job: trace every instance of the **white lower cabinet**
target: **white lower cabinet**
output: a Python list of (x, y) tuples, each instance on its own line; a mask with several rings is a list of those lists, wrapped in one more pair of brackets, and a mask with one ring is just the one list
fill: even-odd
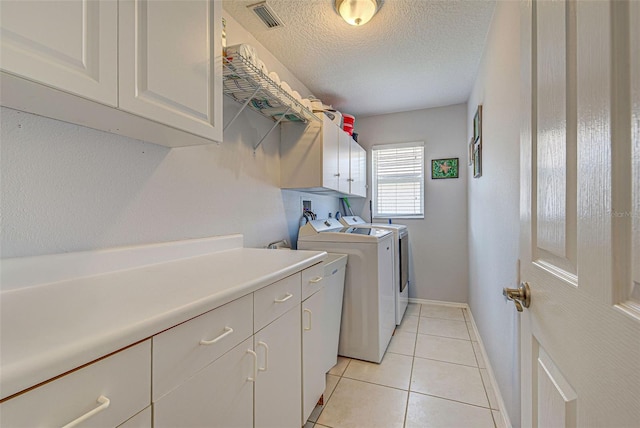
[[(317, 288), (320, 270), (317, 266), (290, 276), (160, 333), (149, 339), (127, 348), (0, 403), (0, 427), (58, 426), (143, 428), (152, 427), (219, 427), (300, 428), (308, 416), (302, 414), (303, 387), (311, 410), (324, 390), (324, 371), (321, 363), (324, 344), (321, 318), (323, 310), (323, 287)], [(305, 328), (303, 336), (301, 322), (301, 301), (303, 276), (315, 293), (304, 301)], [(303, 337), (305, 353), (303, 383)]]
[(302, 341), (303, 391), (303, 402), (302, 425), (308, 419), (325, 389), (326, 381), (324, 366), (324, 352), (326, 348), (325, 343), (326, 332), (324, 328), (325, 324), (323, 317), (326, 312), (324, 308), (325, 302), (325, 288), (323, 287), (318, 291), (308, 298), (302, 304)]
[(154, 427), (165, 427), (169, 428), (182, 427), (240, 427), (244, 428), (253, 426), (253, 382), (255, 359), (249, 351), (253, 349), (252, 338), (249, 338), (197, 373), (177, 388), (154, 403)]
[(151, 373), (151, 340), (146, 341), (118, 352), (10, 399), (0, 404), (0, 426), (13, 428), (24, 427), (66, 426), (89, 427), (116, 427), (124, 423), (150, 405)]
[(254, 339), (254, 344), (258, 359), (259, 365), (255, 388), (255, 427), (290, 428), (300, 428), (301, 414), (301, 349), (300, 326), (300, 306), (298, 302), (295, 307), (255, 334)]
[(166, 331), (153, 338), (153, 412), (154, 427), (249, 427), (300, 428), (302, 403), (301, 289), (302, 273), (292, 275)]

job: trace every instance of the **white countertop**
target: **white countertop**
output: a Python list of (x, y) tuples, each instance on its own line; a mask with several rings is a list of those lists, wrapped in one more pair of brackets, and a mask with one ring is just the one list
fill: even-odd
[(285, 251), (243, 248), (235, 248), (137, 267), (128, 266), (122, 270), (63, 280), (52, 283), (5, 290), (0, 295), (0, 398), (4, 398), (144, 339), (322, 261), (327, 253), (315, 251)]

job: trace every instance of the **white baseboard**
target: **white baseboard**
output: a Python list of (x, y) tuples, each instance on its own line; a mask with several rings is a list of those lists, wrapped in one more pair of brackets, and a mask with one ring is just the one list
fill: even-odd
[(414, 298), (409, 298), (409, 303), (424, 304), (435, 304), (439, 305), (466, 309), (467, 313), (470, 317), (470, 324), (471, 324), (478, 342), (489, 378), (499, 409), (500, 415), (502, 419), (502, 425), (498, 424), (498, 427), (503, 426), (501, 427), (511, 428), (512, 426), (510, 419), (506, 411), (506, 407), (499, 388), (492, 368), (472, 313), (468, 304), (464, 303), (439, 301), (435, 300), (420, 299)]

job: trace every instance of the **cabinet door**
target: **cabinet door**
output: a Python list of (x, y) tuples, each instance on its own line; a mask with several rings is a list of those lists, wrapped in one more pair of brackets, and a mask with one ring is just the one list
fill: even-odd
[(358, 196), (366, 197), (366, 150), (361, 147), (355, 140), (351, 139), (350, 148), (350, 186), (349, 193)]
[(79, 0), (30, 1), (8, 0), (0, 2), (0, 62), (2, 70), (52, 87), (112, 106), (117, 105), (117, 46), (118, 40), (117, 23), (118, 3), (112, 0), (87, 1)]
[(311, 414), (321, 396), (324, 392), (326, 379), (324, 367), (327, 333), (325, 328), (326, 324), (324, 320), (325, 288), (323, 287), (302, 303), (302, 343), (303, 355), (302, 359), (303, 375), (302, 381), (303, 389), (303, 403), (302, 426)]
[(240, 427), (244, 428), (253, 426), (253, 382), (247, 378), (254, 377), (254, 357), (247, 351), (252, 349), (252, 338), (249, 338), (196, 374), (186, 382), (153, 404), (154, 417), (154, 427), (186, 427), (218, 427), (223, 428)]
[(301, 395), (301, 343), (300, 304), (255, 334), (254, 339), (255, 350), (258, 355), (259, 369), (255, 386), (255, 427), (290, 428), (300, 428), (302, 404)]
[(328, 189), (339, 191), (340, 181), (339, 148), (338, 132), (339, 130), (335, 124), (329, 120), (327, 116), (323, 114), (323, 124), (322, 128), (323, 142), (322, 170), (323, 176), (323, 181), (322, 186)]
[(119, 107), (124, 110), (197, 135), (217, 141), (222, 141), (222, 83), (221, 2), (208, 0), (178, 1), (121, 0), (119, 14)]
[(346, 194), (350, 192), (350, 143), (352, 139), (350, 135), (339, 128), (338, 129), (338, 152), (339, 174), (339, 191)]

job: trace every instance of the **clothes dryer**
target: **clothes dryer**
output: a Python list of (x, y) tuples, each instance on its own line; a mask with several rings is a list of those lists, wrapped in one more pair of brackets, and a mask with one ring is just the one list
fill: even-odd
[(395, 319), (396, 325), (400, 325), (408, 305), (409, 295), (409, 285), (410, 281), (409, 274), (409, 238), (407, 225), (379, 223), (366, 223), (361, 217), (351, 215), (349, 216), (343, 216), (338, 220), (346, 227), (357, 227), (361, 228), (370, 227), (381, 229), (389, 230), (393, 232), (394, 251), (394, 281), (395, 311)]
[(393, 273), (393, 234), (388, 230), (372, 228), (344, 227), (338, 220), (330, 218), (325, 220), (312, 220), (299, 229), (298, 249), (311, 250), (320, 250), (335, 253), (348, 254), (348, 262), (346, 267), (343, 304), (338, 354), (342, 356), (380, 363), (383, 357), (395, 328), (395, 303)]

